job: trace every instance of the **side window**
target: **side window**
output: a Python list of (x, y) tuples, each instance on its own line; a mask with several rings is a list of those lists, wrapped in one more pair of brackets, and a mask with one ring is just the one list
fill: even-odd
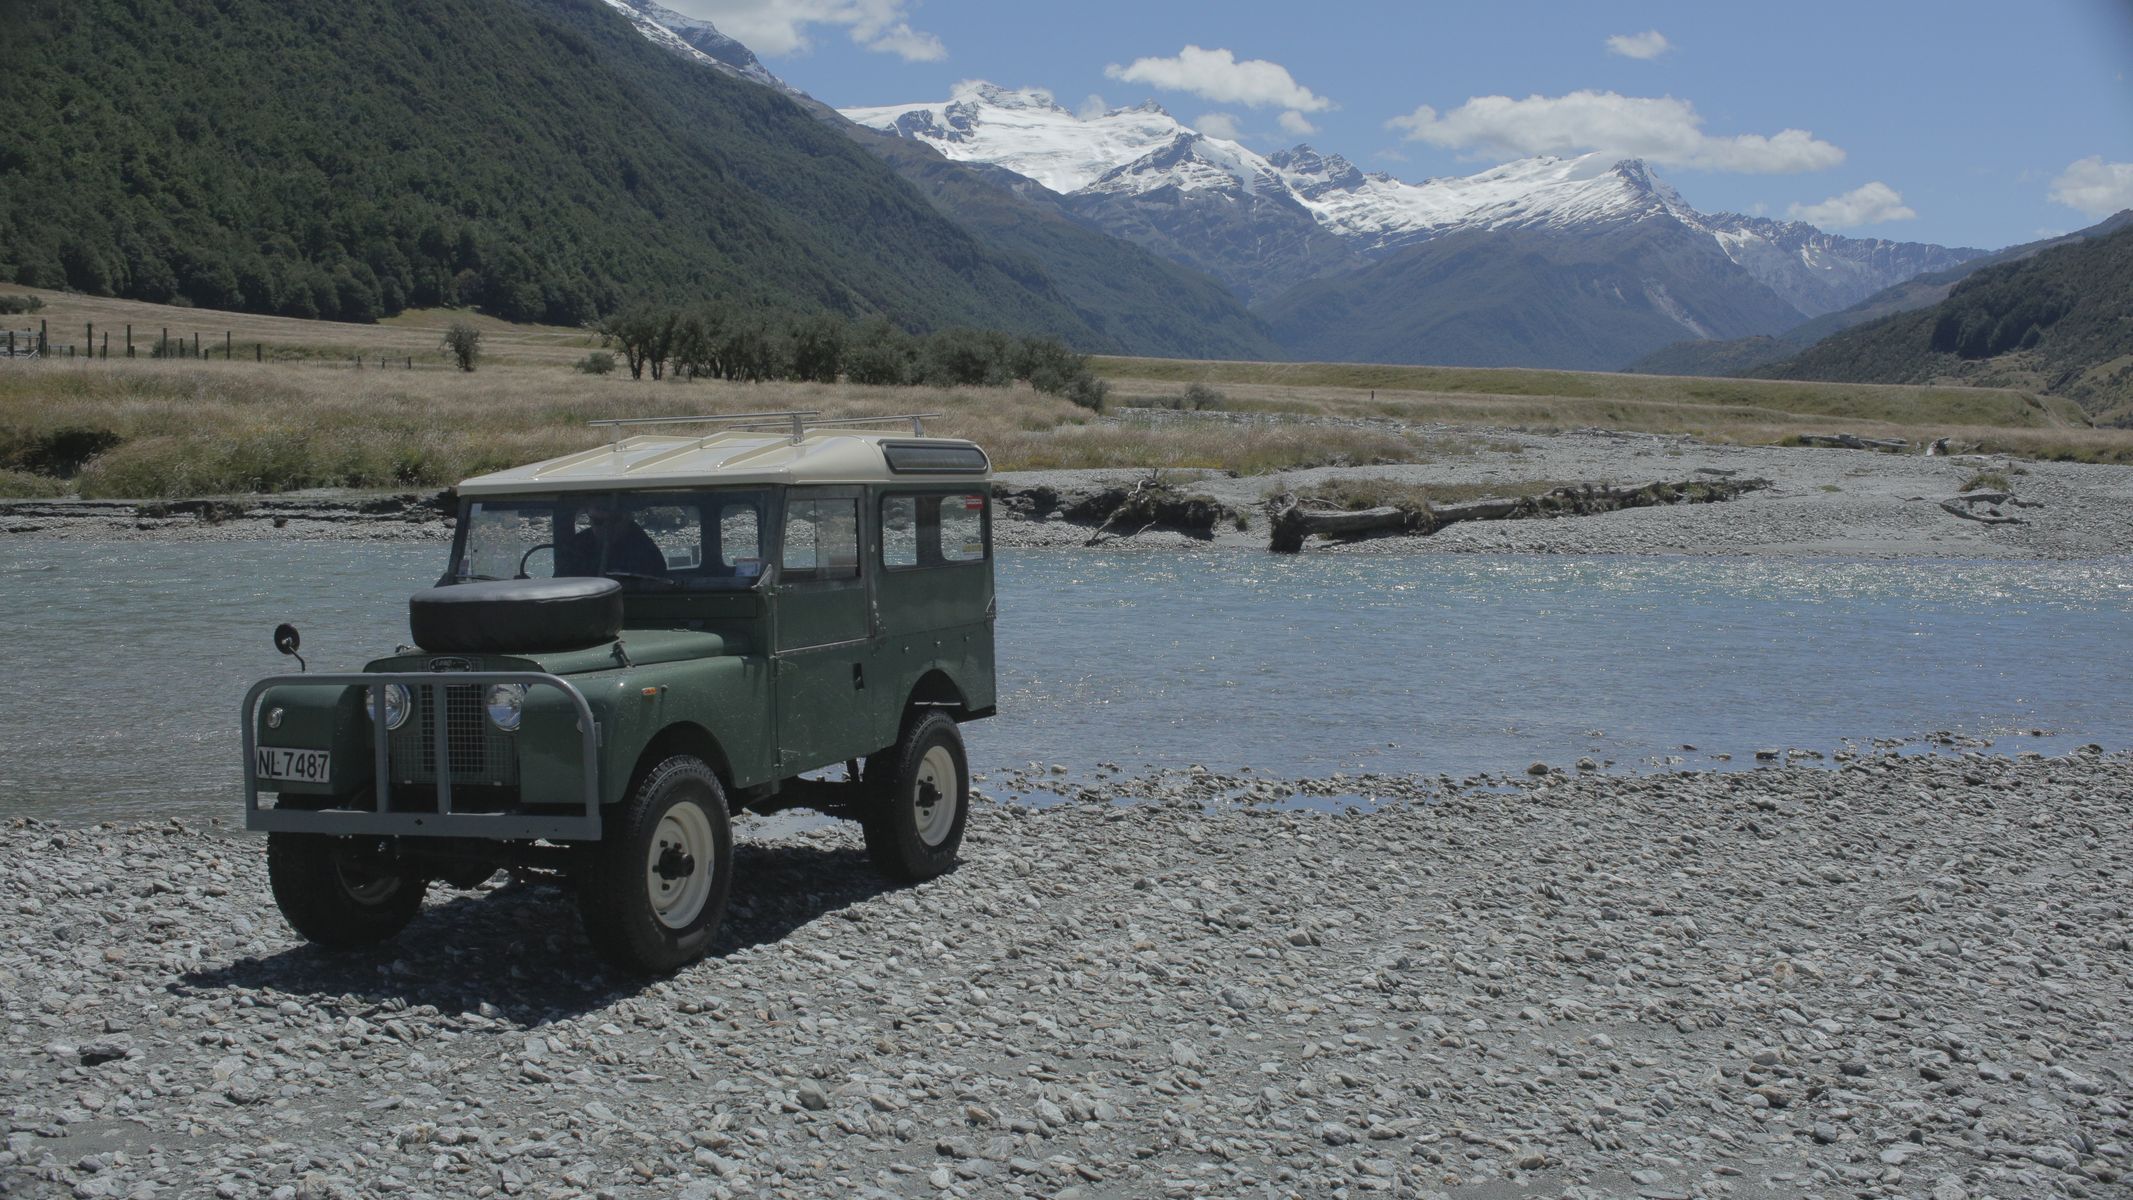
[(840, 579), (856, 577), (859, 573), (857, 500), (848, 498), (822, 499), (791, 499), (787, 502), (782, 561), (783, 572), (788, 579)]
[(883, 499), (881, 506), (881, 546), (884, 565), (888, 567), (910, 567), (918, 564), (918, 498), (911, 496), (890, 496)]
[(939, 530), (941, 560), (946, 563), (980, 562), (985, 558), (984, 523), (985, 501), (983, 496), (975, 494), (961, 494), (942, 497), (940, 501)]
[(728, 569), (736, 576), (745, 578), (760, 575), (762, 565), (760, 518), (757, 508), (752, 504), (723, 504), (718, 513), (719, 566)]

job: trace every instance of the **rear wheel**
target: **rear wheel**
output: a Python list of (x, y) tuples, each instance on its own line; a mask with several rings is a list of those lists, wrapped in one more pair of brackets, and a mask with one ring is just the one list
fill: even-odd
[(594, 949), (615, 965), (634, 972), (667, 973), (703, 955), (720, 925), (731, 887), (732, 841), (728, 812), (720, 782), (707, 765), (693, 756), (677, 755), (655, 765), (616, 811), (601, 842), (586, 849), (577, 880), (581, 916)]
[(871, 793), (863, 810), (862, 826), (869, 855), (876, 867), (892, 878), (911, 883), (932, 878), (952, 868), (967, 824), (969, 797), (967, 758), (957, 724), (940, 710), (927, 710), (923, 716), (907, 721), (897, 744), (867, 760), (867, 779)]
[(427, 881), (410, 873), (391, 856), (388, 842), (374, 838), (349, 838), (307, 833), (275, 832), (268, 835), (267, 859), (270, 885), (278, 906), (293, 929), (309, 941), (328, 947), (354, 947), (386, 941), (401, 931), (419, 913)]

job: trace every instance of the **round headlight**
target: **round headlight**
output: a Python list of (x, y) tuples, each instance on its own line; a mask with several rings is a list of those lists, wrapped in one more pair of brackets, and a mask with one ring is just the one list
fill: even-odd
[(520, 727), (524, 700), (527, 690), (526, 686), (521, 684), (497, 684), (489, 688), (486, 698), (486, 707), (488, 718), (495, 727), (504, 732), (514, 732)]
[[(397, 730), (405, 723), (411, 708), (410, 695), (404, 686), (395, 683), (384, 686), (386, 712), (384, 725), (388, 731)], [(375, 690), (365, 687), (365, 711), (373, 722), (377, 720)]]

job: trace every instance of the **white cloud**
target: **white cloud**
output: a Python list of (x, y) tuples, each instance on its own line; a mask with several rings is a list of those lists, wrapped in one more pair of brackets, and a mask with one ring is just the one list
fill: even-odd
[(719, 29), (764, 57), (783, 57), (811, 50), (810, 29), (817, 26), (845, 29), (853, 43), (875, 52), (894, 54), (908, 61), (940, 61), (948, 55), (938, 36), (911, 28), (908, 19), (909, 0), (668, 0), (677, 10), (712, 21)]
[(1090, 93), (1076, 109), (1077, 116), (1085, 120), (1100, 117), (1111, 109), (1102, 94)]
[(2133, 162), (2105, 162), (2099, 154), (2071, 163), (2053, 182), (2048, 196), (2053, 202), (2076, 209), (2090, 216), (2102, 217), (2133, 206)]
[(1306, 136), (1318, 132), (1318, 127), (1312, 124), (1301, 112), (1291, 109), (1281, 113), (1277, 122), (1285, 132), (1294, 136)]
[(1441, 114), (1426, 104), (1385, 124), (1404, 132), (1408, 140), (1484, 154), (1559, 155), (1605, 152), (1671, 165), (1740, 173), (1794, 173), (1832, 168), (1844, 160), (1845, 151), (1802, 130), (1788, 129), (1770, 136), (1752, 134), (1713, 136), (1702, 131), (1702, 118), (1690, 103), (1679, 99), (1626, 97), (1617, 93), (1582, 90), (1559, 97), (1531, 96), (1519, 101), (1502, 95), (1471, 98), (1459, 107)]
[(1904, 204), (1900, 193), (1879, 181), (1873, 181), (1852, 190), (1811, 205), (1791, 204), (1786, 212), (1790, 218), (1824, 228), (1843, 229), (1890, 221), (1915, 219), (1916, 211)]
[(1616, 35), (1608, 37), (1605, 44), (1611, 53), (1638, 60), (1648, 60), (1656, 58), (1670, 50), (1673, 46), (1664, 35), (1654, 29), (1631, 35)]
[(1205, 135), (1224, 140), (1235, 141), (1241, 137), (1241, 131), (1233, 114), (1222, 112), (1209, 112), (1200, 115), (1193, 124), (1196, 129)]
[(1277, 107), (1304, 112), (1319, 112), (1335, 107), (1333, 102), (1298, 84), (1284, 66), (1265, 60), (1239, 60), (1227, 49), (1208, 50), (1189, 44), (1174, 58), (1139, 58), (1128, 66), (1108, 65), (1105, 71), (1108, 78), (1186, 92), (1220, 103), (1235, 103), (1255, 107)]

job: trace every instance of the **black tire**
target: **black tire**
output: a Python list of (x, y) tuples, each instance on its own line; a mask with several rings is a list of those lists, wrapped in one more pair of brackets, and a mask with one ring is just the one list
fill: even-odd
[(585, 929), (595, 951), (618, 967), (634, 973), (665, 974), (704, 955), (719, 928), (731, 889), (732, 839), (728, 810), (720, 781), (702, 759), (679, 754), (656, 764), (610, 815), (602, 842), (586, 847), (576, 874), (578, 901)]
[(410, 923), (420, 910), (427, 881), (398, 871), (381, 840), (291, 832), (275, 832), (268, 835), (267, 859), (270, 885), (277, 905), (292, 928), (307, 940), (326, 947), (341, 948), (371, 945), (391, 939)]
[(869, 794), (862, 809), (861, 822), (870, 859), (887, 876), (905, 883), (935, 878), (954, 866), (969, 814), (969, 773), (964, 746), (956, 722), (936, 708), (905, 722), (898, 744), (868, 759), (866, 775)]

